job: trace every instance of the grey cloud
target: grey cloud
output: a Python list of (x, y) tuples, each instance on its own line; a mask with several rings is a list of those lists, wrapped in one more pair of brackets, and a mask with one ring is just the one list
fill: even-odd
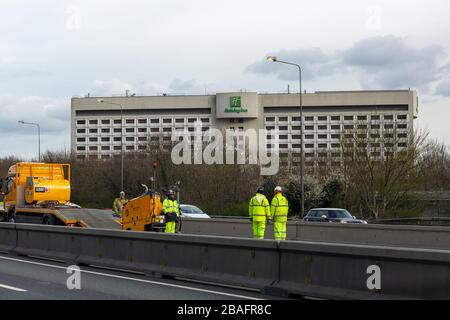
[(443, 81), (439, 82), (435, 90), (435, 94), (438, 95), (446, 97), (450, 97), (450, 79), (447, 79)]
[[(275, 56), (282, 60), (295, 62), (296, 61), (301, 62), (303, 79), (311, 80), (319, 76), (325, 75), (331, 71), (332, 72), (335, 70), (336, 66), (335, 56), (331, 54), (326, 54), (319, 48), (308, 48), (306, 49), (300, 49), (292, 51), (286, 50), (277, 51), (267, 55), (268, 56)], [(297, 73), (278, 63), (269, 62), (265, 59), (254, 63), (246, 68), (246, 72), (262, 74), (273, 74), (277, 76), (277, 78), (284, 80), (295, 80), (298, 78)]]
[(362, 71), (362, 75), (361, 84), (367, 88), (385, 88), (418, 87), (426, 91), (431, 82), (436, 81), (442, 69), (440, 65), (440, 58), (445, 51), (442, 47), (435, 45), (431, 45), (418, 49), (407, 45), (404, 38), (392, 36), (366, 38), (357, 42), (350, 48), (341, 52), (342, 63), (347, 66), (353, 67)]
[[(408, 45), (404, 38), (392, 36), (366, 38), (356, 42), (352, 47), (343, 50), (327, 53), (318, 48), (302, 49), (290, 51), (284, 50), (272, 54), (283, 60), (300, 63), (303, 69), (305, 80), (312, 80), (317, 77), (325, 77), (350, 72), (359, 78), (360, 85), (366, 89), (391, 89), (412, 87), (428, 91), (430, 84), (436, 81), (442, 73), (450, 74), (450, 66), (441, 66), (440, 61), (445, 49), (436, 45), (431, 45), (421, 48), (415, 48)], [(246, 72), (262, 74), (275, 74), (279, 79), (292, 80), (296, 79), (296, 74), (281, 64), (259, 61), (247, 67)]]
[(67, 99), (60, 99), (34, 96), (26, 97), (0, 96), (0, 132), (5, 133), (21, 135), (29, 135), (34, 134), (32, 128), (27, 128), (17, 122), (21, 120), (28, 122), (36, 122), (40, 124), (42, 134), (50, 133), (54, 134), (64, 132), (69, 127), (70, 117), (70, 101)]
[(196, 88), (197, 84), (195, 79), (187, 80), (182, 80), (177, 78), (173, 80), (169, 86), (170, 90), (175, 93), (183, 93), (190, 92), (194, 89)]

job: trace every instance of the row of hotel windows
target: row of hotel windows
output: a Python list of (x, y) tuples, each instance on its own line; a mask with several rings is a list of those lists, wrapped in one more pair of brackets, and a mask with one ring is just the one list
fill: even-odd
[[(304, 136), (305, 140), (312, 140), (316, 139), (322, 140), (332, 138), (330, 139), (352, 138), (354, 137), (354, 134), (316, 134), (305, 134)], [(116, 142), (120, 142), (122, 138), (120, 135), (115, 137), (97, 137), (77, 137), (77, 142), (80, 143), (88, 141), (91, 142), (108, 142), (112, 141)], [(125, 141), (130, 142), (139, 141), (144, 142), (148, 140), (146, 136), (140, 136), (136, 137), (132, 136), (125, 137)], [(362, 139), (369, 138), (374, 139), (381, 138), (381, 134), (358, 134), (357, 137)], [(290, 136), (292, 140), (300, 140), (302, 135), (278, 135), (278, 139), (283, 140), (287, 140)], [(384, 133), (383, 138), (394, 138), (394, 133)], [(407, 138), (408, 134), (406, 133), (398, 133), (397, 136), (399, 138)], [(150, 141), (159, 141), (159, 137), (150, 137)], [(276, 138), (272, 135), (268, 135), (265, 137), (269, 140)], [(169, 139), (170, 142), (170, 137), (163, 137), (163, 139)]]
[[(166, 133), (170, 133), (173, 131), (172, 127), (161, 128), (162, 130), (158, 127), (156, 128), (125, 128), (124, 132), (127, 133), (148, 133), (148, 132), (156, 134), (161, 132)], [(122, 130), (121, 128), (115, 128), (112, 130), (109, 128), (104, 128), (100, 129), (94, 128), (88, 129), (82, 128), (78, 128), (75, 132), (79, 135), (86, 134), (87, 132), (91, 134), (95, 134), (100, 132), (104, 134), (108, 134), (112, 132), (121, 134)], [(196, 127), (188, 127), (187, 130), (189, 132), (195, 132)], [(183, 131), (186, 129), (183, 127), (176, 127), (175, 130), (178, 131)], [(201, 127), (201, 131), (206, 131), (210, 128), (205, 126), (206, 127)]]
[[(89, 137), (88, 140), (84, 137), (77, 137), (77, 141), (78, 143), (82, 143), (87, 141), (92, 142), (108, 142), (113, 141), (116, 142), (121, 142), (121, 138), (120, 136), (118, 137), (113, 137), (112, 141), (109, 137), (101, 137), (100, 139), (97, 137)], [(148, 142), (146, 141), (155, 142), (159, 142), (161, 138), (157, 136), (148, 138), (145, 136), (138, 137), (136, 138), (132, 136), (133, 137), (125, 137), (125, 141), (128, 142), (136, 142), (134, 141), (143, 142)], [(162, 137), (162, 142), (171, 141), (171, 136), (164, 136), (166, 137)]]
[[(162, 118), (164, 119), (157, 118), (147, 119), (141, 118), (143, 119), (124, 119), (126, 124), (141, 124), (148, 124), (146, 123), (155, 124), (159, 124), (161, 123), (166, 124), (170, 124), (174, 123), (179, 124), (184, 124), (187, 119), (187, 123), (193, 123), (197, 122), (198, 118), (187, 118), (189, 119), (181, 118), (174, 118), (176, 119), (168, 118)], [(79, 125), (87, 125), (85, 124), (94, 125), (110, 125), (111, 123), (120, 125), (122, 123), (121, 119), (116, 119), (112, 120), (108, 119), (104, 119), (100, 120), (96, 119), (88, 120), (84, 119), (80, 119), (75, 122)], [(200, 118), (199, 121), (203, 123), (210, 123), (210, 118)]]
[[(305, 140), (313, 140), (317, 137), (318, 140), (327, 139), (331, 136), (331, 139), (341, 139), (342, 137), (347, 138), (355, 138), (354, 134), (343, 134), (345, 135), (337, 134), (316, 134), (318, 135), (310, 134), (305, 134), (304, 136)], [(373, 139), (381, 138), (381, 134), (369, 134), (371, 135), (363, 134), (358, 134), (357, 137), (364, 139), (369, 137)], [(405, 133), (398, 133), (397, 136), (399, 138), (407, 138), (409, 134)], [(278, 135), (279, 140), (285, 140), (289, 139), (289, 135)], [(394, 138), (394, 133), (385, 133), (383, 138)], [(290, 137), (294, 140), (300, 140), (302, 136), (298, 135), (293, 135)], [(274, 135), (268, 135), (265, 137), (269, 140), (274, 139)]]
[[(361, 121), (367, 121), (369, 116), (367, 115), (360, 115), (356, 116), (352, 115), (344, 116), (337, 115), (335, 116), (316, 116), (318, 117), (310, 116), (304, 116), (305, 122), (313, 122), (317, 117), (317, 121), (328, 121), (329, 117), (333, 121), (341, 121), (343, 117), (343, 121), (352, 121), (356, 120)], [(287, 122), (289, 117), (293, 121), (300, 121), (300, 117), (295, 117), (281, 116), (275, 117), (265, 117), (265, 122), (274, 122), (276, 119), (280, 122)], [(396, 116), (397, 120), (407, 120), (407, 114), (400, 114)], [(373, 122), (381, 119), (381, 115), (371, 115), (370, 118)], [(383, 115), (383, 120), (394, 120), (394, 115)]]
[[(323, 143), (313, 144), (305, 143), (304, 148), (307, 149), (341, 149), (341, 143), (333, 143), (329, 144), (327, 143)], [(372, 148), (381, 148), (383, 144), (384, 148), (391, 148), (395, 146), (395, 145), (401, 148), (407, 147), (407, 143), (405, 142), (394, 143), (388, 142), (390, 143), (371, 143), (370, 146)], [(277, 145), (279, 149), (290, 149), (290, 145), (292, 149), (300, 149), (302, 145), (298, 144), (289, 144), (281, 143)], [(362, 143), (357, 145), (359, 146), (357, 147), (366, 148), (370, 145), (366, 143)], [(275, 149), (275, 144), (266, 144), (267, 149)], [(343, 145), (349, 148), (354, 147), (354, 143), (348, 143)]]
[[(305, 125), (304, 127), (305, 131), (322, 130), (342, 130), (340, 129), (346, 130), (363, 129), (367, 129), (370, 127), (371, 130), (381, 129), (381, 124), (369, 124), (371, 125), (364, 124), (360, 124), (356, 126), (352, 124), (348, 125), (342, 125), (338, 124), (336, 125), (330, 125), (332, 126), (324, 125)], [(266, 130), (272, 130), (279, 129), (277, 130), (287, 131), (291, 127), (292, 130), (300, 130), (301, 126), (277, 126), (265, 126)], [(408, 124), (396, 124), (395, 127), (398, 129), (407, 129)], [(384, 124), (384, 129), (394, 129), (394, 125), (395, 124)]]

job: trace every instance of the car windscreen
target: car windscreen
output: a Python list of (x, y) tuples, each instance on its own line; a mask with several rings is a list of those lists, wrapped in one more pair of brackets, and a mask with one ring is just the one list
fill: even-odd
[(328, 218), (334, 219), (335, 218), (339, 218), (352, 219), (352, 217), (349, 212), (348, 212), (344, 210), (329, 210), (328, 213)]
[(184, 213), (195, 214), (203, 214), (203, 212), (198, 208), (194, 206), (182, 206), (182, 210)]

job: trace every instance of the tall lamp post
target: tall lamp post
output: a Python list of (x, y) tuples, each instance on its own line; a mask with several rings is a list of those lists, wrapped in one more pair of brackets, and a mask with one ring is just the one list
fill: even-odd
[(37, 126), (38, 130), (38, 162), (42, 161), (41, 160), (40, 143), (40, 125), (37, 123), (26, 122), (22, 120), (21, 120), (17, 122), (21, 124), (28, 125)]
[(304, 205), (305, 201), (304, 194), (304, 152), (303, 121), (303, 117), (302, 94), (302, 70), (301, 66), (295, 63), (288, 62), (279, 60), (274, 56), (268, 56), (267, 59), (268, 61), (280, 63), (297, 67), (299, 75), (299, 87), (300, 91), (299, 96), (300, 118), (300, 123), (301, 151), (300, 155), (301, 161), (300, 170), (301, 204), (301, 217), (304, 217)]
[(121, 104), (103, 100), (105, 99), (97, 99), (98, 102), (107, 104), (116, 105), (120, 107), (121, 121), (121, 191), (125, 190), (123, 188), (124, 168), (124, 161), (123, 134), (123, 107)]

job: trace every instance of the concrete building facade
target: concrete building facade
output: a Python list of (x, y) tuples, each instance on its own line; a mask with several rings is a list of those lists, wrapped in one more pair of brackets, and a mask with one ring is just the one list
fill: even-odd
[[(234, 92), (211, 95), (103, 97), (71, 98), (71, 147), (79, 158), (108, 158), (121, 152), (121, 137), (123, 128), (123, 146), (125, 151), (145, 151), (153, 145), (170, 145), (172, 132), (194, 133), (194, 123), (201, 122), (203, 131), (213, 128), (243, 131), (250, 129), (258, 129), (277, 130), (279, 152), (283, 154), (290, 153), (294, 156), (300, 152), (300, 133), (299, 94), (260, 94), (253, 92)], [(396, 132), (398, 147), (405, 147), (411, 134), (418, 111), (418, 100), (416, 91), (406, 90), (392, 90), (390, 91), (350, 91), (302, 93), (303, 107), (303, 120), (304, 148), (307, 158), (316, 158), (318, 152), (325, 153), (332, 157), (339, 149), (342, 135), (345, 131), (353, 129), (365, 129), (372, 134), (382, 136), (387, 132)], [(269, 134), (266, 137), (267, 147), (276, 147), (271, 143), (274, 137)], [(120, 104), (123, 109), (123, 124), (121, 121)]]

